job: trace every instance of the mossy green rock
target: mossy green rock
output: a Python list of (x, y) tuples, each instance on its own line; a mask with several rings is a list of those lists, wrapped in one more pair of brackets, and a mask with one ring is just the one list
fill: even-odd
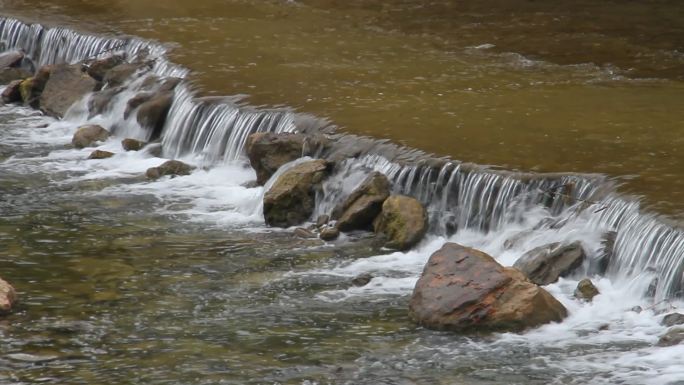
[(401, 250), (408, 250), (419, 242), (426, 233), (428, 225), (428, 215), (426, 210), (419, 201), (411, 197), (399, 195), (394, 195), (387, 198), (383, 203), (381, 212), (374, 222), (374, 228), (376, 233), (383, 234), (387, 237), (386, 247)]
[(328, 173), (328, 163), (324, 160), (313, 160), (297, 164), (280, 175), (264, 196), (263, 207), (264, 217), (267, 224), (271, 226), (275, 226), (284, 228), (300, 224), (310, 218), (313, 213), (315, 202), (315, 190), (320, 183)]

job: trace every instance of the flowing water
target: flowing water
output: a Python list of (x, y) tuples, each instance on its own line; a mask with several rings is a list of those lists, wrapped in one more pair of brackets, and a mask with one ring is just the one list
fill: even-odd
[[(162, 139), (165, 157), (178, 157), (200, 167), (189, 176), (148, 182), (143, 171), (164, 161), (146, 152), (124, 153), (119, 142), (122, 137), (150, 137), (135, 122), (121, 119), (126, 95), (133, 95), (140, 82), (133, 82), (107, 113), (89, 118), (83, 100), (60, 122), (16, 106), (0, 106), (0, 275), (16, 285), (23, 300), (16, 313), (0, 322), (0, 383), (131, 384), (532, 384), (565, 383), (684, 384), (684, 347), (657, 348), (662, 313), (683, 306), (684, 233), (677, 221), (684, 216), (681, 149), (684, 130), (682, 71), (684, 67), (684, 10), (677, 2), (543, 3), (517, 1), (496, 3), (387, 1), (379, 5), (358, 1), (164, 1), (0, 1), (3, 15), (72, 29), (42, 27), (4, 18), (0, 22), (0, 45), (24, 49), (37, 63), (75, 62), (112, 46), (130, 55), (145, 51), (156, 59), (153, 74), (187, 79), (178, 89)], [(324, 214), (372, 168), (388, 175), (396, 192), (415, 196), (427, 205), (431, 219), (429, 237), (412, 251), (392, 253), (361, 233), (345, 237), (331, 245), (264, 227), (260, 205), (263, 189), (242, 187), (255, 176), (241, 154), (248, 133), (336, 130), (385, 138), (459, 160), (452, 161), (356, 136), (338, 136), (359, 148), (360, 156), (339, 166), (317, 199), (317, 211)], [(423, 330), (407, 320), (408, 297), (429, 255), (448, 240), (482, 249), (509, 266), (525, 251), (548, 242), (581, 240), (591, 257), (581, 273), (546, 287), (571, 311), (568, 320), (523, 333), (467, 337)], [(85, 161), (90, 151), (68, 148), (75, 127), (87, 120), (113, 128), (116, 136), (99, 147), (118, 154), (109, 160)], [(578, 279), (591, 275), (602, 293), (591, 305), (578, 302), (571, 296)], [(604, 232), (616, 230), (615, 255), (605, 273), (598, 266)], [(463, 162), (563, 173), (530, 174)], [(363, 272), (375, 276), (367, 286), (354, 287), (350, 280)], [(644, 295), (657, 277), (654, 298)]]

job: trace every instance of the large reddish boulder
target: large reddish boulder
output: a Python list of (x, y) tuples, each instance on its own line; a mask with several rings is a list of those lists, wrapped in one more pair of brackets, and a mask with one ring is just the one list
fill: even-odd
[(0, 314), (9, 313), (17, 300), (16, 290), (7, 282), (0, 278)]
[(462, 332), (477, 331), (519, 331), (551, 322), (559, 322), (567, 316), (566, 308), (546, 291), (528, 280), (522, 273), (513, 268), (505, 268), (484, 252), (453, 243), (447, 243), (432, 255), (415, 287), (409, 306), (411, 319), (427, 328)]

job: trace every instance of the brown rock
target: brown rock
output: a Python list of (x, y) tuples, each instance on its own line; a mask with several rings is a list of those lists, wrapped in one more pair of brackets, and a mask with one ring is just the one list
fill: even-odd
[(521, 271), (533, 282), (539, 285), (545, 285), (556, 282), (558, 278), (567, 276), (579, 268), (587, 257), (582, 247), (580, 242), (574, 242), (570, 244), (553, 243), (536, 248), (526, 253), (515, 262), (514, 267)]
[(574, 296), (579, 299), (585, 300), (591, 302), (593, 298), (600, 293), (599, 291), (589, 279), (586, 278), (581, 280), (578, 284), (576, 289), (574, 292)]
[(137, 120), (141, 127), (145, 128), (151, 131), (150, 140), (155, 140), (160, 136), (166, 121), (167, 115), (173, 102), (173, 92), (165, 92), (156, 95), (140, 105), (138, 108), (137, 116)]
[(684, 324), (684, 314), (678, 313), (672, 313), (667, 315), (666, 315), (661, 322), (661, 324), (669, 327), (681, 324)]
[(189, 175), (194, 168), (194, 167), (177, 160), (170, 160), (157, 167), (149, 168), (146, 172), (146, 176), (150, 179), (157, 179), (163, 176), (172, 176), (172, 177), (184, 175)]
[(264, 219), (269, 226), (288, 227), (296, 225), (308, 220), (313, 213), (315, 202), (315, 191), (328, 172), (328, 163), (323, 160), (312, 160), (295, 165), (279, 176), (264, 196), (263, 205)]
[(316, 234), (309, 230), (301, 227), (296, 229), (295, 228), (294, 235), (300, 238), (309, 239), (317, 238)]
[(337, 228), (328, 226), (324, 226), (320, 231), (320, 239), (324, 240), (325, 241), (332, 241), (338, 238), (340, 234), (340, 232)]
[(124, 61), (123, 57), (118, 55), (111, 55), (111, 56), (93, 61), (86, 66), (86, 70), (87, 74), (99, 82), (103, 81), (105, 77), (106, 73), (118, 65), (122, 64)]
[(130, 138), (125, 138), (127, 139), (123, 139), (121, 143), (124, 150), (127, 151), (138, 151), (145, 147), (147, 143), (142, 141)]
[(5, 68), (0, 70), (0, 85), (7, 84), (16, 80), (22, 80), (31, 77), (33, 74), (24, 69), (20, 68)]
[(17, 295), (15, 289), (7, 282), (0, 278), (0, 314), (4, 314), (9, 313), (12, 309), (17, 300)]
[(88, 158), (89, 159), (96, 159), (94, 160), (101, 159), (106, 159), (111, 157), (115, 155), (114, 153), (108, 151), (100, 150), (96, 150), (92, 152)]
[(381, 212), (383, 203), (390, 195), (390, 184), (386, 176), (379, 172), (372, 172), (357, 189), (356, 189), (340, 204), (333, 211), (332, 219), (337, 219), (337, 228), (344, 232), (356, 230), (362, 230), (371, 228), (373, 221)]
[(321, 228), (327, 225), (330, 221), (330, 216), (323, 214), (318, 217), (316, 221), (316, 226), (317, 228)]
[(97, 84), (95, 80), (82, 71), (80, 65), (56, 65), (52, 70), (39, 99), (40, 103), (40, 107), (46, 114), (57, 117), (63, 117), (69, 108), (76, 102), (80, 100), (87, 94), (95, 91)]
[(426, 233), (428, 224), (428, 217), (427, 212), (419, 201), (407, 196), (395, 195), (387, 198), (383, 203), (381, 212), (374, 222), (374, 228), (376, 233), (384, 234), (387, 238), (386, 247), (402, 250), (408, 250), (419, 242)]
[(273, 174), (283, 165), (299, 158), (303, 156), (303, 152), (305, 136), (300, 134), (285, 134), (263, 133), (254, 133), (248, 137), (246, 144), (246, 150), (251, 165), (256, 172), (257, 178), (257, 184), (264, 185)]
[(122, 63), (115, 66), (106, 72), (103, 78), (104, 83), (111, 87), (118, 87), (123, 85), (133, 78), (147, 72), (151, 67), (151, 63), (137, 62), (132, 63)]
[(501, 266), (490, 256), (480, 251), (453, 243), (447, 243), (431, 256), (414, 290), (409, 307), (409, 314), (414, 321), (426, 327), (439, 330), (468, 331), (519, 331), (551, 322), (559, 322), (568, 315), (564, 306), (543, 289), (527, 280), (518, 270)]
[(659, 346), (664, 347), (678, 345), (684, 341), (684, 327), (674, 327), (669, 330), (662, 336), (660, 338), (657, 344)]
[(72, 143), (75, 148), (83, 148), (93, 146), (96, 142), (105, 140), (111, 135), (108, 131), (102, 127), (97, 125), (86, 125), (78, 128), (72, 139)]
[(352, 281), (351, 281), (353, 285), (359, 287), (366, 286), (374, 277), (372, 274), (368, 273), (363, 273), (353, 278)]
[(8, 84), (4, 91), (3, 91), (1, 96), (2, 102), (7, 104), (10, 103), (15, 103), (23, 101), (21, 97), (20, 86), (23, 80), (15, 80)]
[(23, 52), (17, 51), (9, 51), (0, 53), (0, 69), (2, 69), (19, 66), (21, 64), (22, 60), (25, 56)]

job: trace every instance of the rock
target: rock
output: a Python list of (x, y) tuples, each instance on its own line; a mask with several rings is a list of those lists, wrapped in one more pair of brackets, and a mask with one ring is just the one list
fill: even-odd
[(124, 91), (124, 87), (115, 87), (113, 88), (109, 88), (93, 93), (88, 101), (89, 117), (91, 118), (95, 116), (103, 113), (108, 110), (110, 104), (118, 94)]
[(39, 108), (39, 99), (51, 75), (54, 66), (45, 66), (40, 68), (34, 76), (23, 80), (20, 86), (20, 91), (22, 100), (25, 104), (35, 108)]
[(376, 171), (371, 173), (362, 183), (359, 187), (352, 192), (348, 197), (333, 210), (332, 218), (337, 220), (337, 228), (343, 232), (368, 229), (372, 227), (372, 222), (381, 213), (383, 202), (390, 196), (390, 184), (386, 176), (381, 173)]
[(72, 143), (75, 148), (82, 148), (89, 147), (93, 146), (96, 142), (105, 140), (111, 135), (108, 131), (102, 127), (97, 125), (86, 125), (78, 128), (72, 139)]
[(13, 353), (11, 354), (7, 354), (6, 357), (12, 360), (16, 361), (29, 363), (36, 364), (44, 363), (56, 360), (60, 357), (52, 355), (37, 355), (22, 353)]
[(111, 88), (121, 86), (127, 83), (132, 78), (137, 75), (138, 76), (150, 69), (151, 69), (151, 63), (135, 62), (133, 63), (123, 63), (115, 66), (106, 72), (103, 78), (103, 82)]
[(142, 141), (130, 138), (125, 138), (127, 139), (123, 139), (121, 143), (124, 150), (127, 151), (138, 151), (145, 147), (147, 143)]
[(408, 250), (419, 242), (426, 233), (428, 224), (428, 217), (427, 212), (419, 201), (411, 197), (399, 195), (394, 195), (387, 198), (383, 203), (381, 212), (374, 222), (374, 229), (376, 233), (383, 234), (387, 237), (386, 247), (401, 250)]
[(23, 80), (15, 80), (8, 84), (2, 93), (1, 98), (2, 98), (2, 102), (6, 104), (11, 103), (15, 103), (23, 101), (21, 97), (20, 86)]
[(353, 278), (352, 281), (351, 281), (353, 285), (359, 287), (366, 286), (374, 277), (372, 274), (368, 273), (363, 273)]
[(24, 69), (20, 68), (5, 68), (0, 70), (0, 85), (7, 84), (16, 80), (22, 80), (31, 77), (32, 73)]
[(153, 93), (149, 92), (141, 92), (132, 98), (128, 100), (124, 114), (124, 119), (127, 119), (134, 110), (144, 103), (150, 100), (154, 95)]
[(0, 278), (0, 314), (4, 314), (9, 313), (12, 309), (17, 300), (17, 295), (15, 289), (7, 282)]
[(150, 179), (157, 179), (163, 176), (176, 176), (189, 175), (194, 168), (194, 167), (177, 160), (170, 160), (157, 167), (149, 168), (146, 172), (146, 176)]
[(640, 306), (635, 306), (633, 307), (629, 310), (638, 314), (642, 312), (643, 310), (644, 309)]
[(104, 81), (105, 76), (110, 70), (124, 62), (124, 58), (119, 55), (112, 55), (102, 59), (95, 60), (86, 65), (85, 68), (86, 73), (97, 81), (100, 82)]
[(96, 150), (92, 152), (88, 158), (89, 159), (104, 159), (109, 158), (115, 155), (114, 153), (108, 151), (100, 150)]
[(164, 92), (156, 95), (140, 105), (137, 115), (137, 120), (141, 127), (145, 128), (151, 131), (150, 140), (158, 139), (164, 126), (168, 112), (173, 102), (173, 92)]
[(278, 177), (269, 190), (265, 193), (263, 201), (263, 210), (266, 223), (271, 226), (288, 227), (299, 224), (309, 219), (313, 212), (315, 203), (315, 190), (328, 172), (328, 163), (324, 160), (313, 160), (296, 164)]
[(303, 152), (305, 136), (300, 134), (283, 134), (265, 133), (261, 132), (250, 135), (247, 140), (246, 145), (247, 154), (251, 165), (256, 172), (257, 178), (257, 184), (264, 185), (275, 172), (283, 165), (299, 158), (303, 156)]
[(76, 102), (80, 100), (86, 95), (96, 90), (97, 82), (95, 80), (82, 71), (80, 65), (56, 65), (52, 70), (48, 80), (40, 97), (40, 107), (46, 114), (57, 117), (63, 117), (69, 108)]
[(661, 322), (661, 324), (669, 327), (681, 324), (684, 324), (684, 314), (678, 313), (672, 313), (667, 315), (666, 315)]
[(684, 341), (684, 327), (674, 327), (669, 330), (662, 336), (660, 338), (656, 346), (664, 347), (678, 345)]
[(574, 242), (569, 244), (554, 243), (539, 247), (527, 252), (515, 262), (514, 267), (521, 271), (533, 282), (539, 285), (545, 285), (556, 282), (559, 277), (564, 277), (570, 274), (576, 269), (581, 266), (586, 257), (585, 253), (580, 242)]
[(243, 187), (250, 189), (258, 187), (260, 187), (260, 185), (255, 181), (257, 180), (251, 180), (240, 185)]
[(144, 147), (144, 152), (154, 157), (161, 157), (163, 153), (163, 148), (161, 143), (150, 143)]
[(593, 273), (604, 275), (607, 270), (614, 253), (615, 239), (616, 241), (617, 233), (614, 231), (609, 231), (604, 233), (601, 240), (601, 247), (599, 251), (596, 259), (591, 263), (590, 270)]
[(591, 302), (593, 298), (600, 293), (599, 291), (589, 279), (586, 278), (581, 280), (578, 284), (576, 289), (574, 292), (574, 296), (579, 299), (585, 300)]
[(463, 332), (476, 331), (519, 331), (551, 322), (559, 322), (567, 316), (566, 308), (546, 291), (528, 280), (521, 272), (513, 268), (504, 268), (490, 256), (480, 251), (453, 243), (446, 243), (441, 249), (432, 254), (425, 267), (422, 275), (416, 285), (409, 306), (409, 315), (416, 322), (428, 328)]
[(321, 228), (327, 225), (330, 221), (330, 216), (325, 214), (323, 214), (318, 217), (316, 221), (316, 226), (317, 228)]
[(7, 51), (0, 54), (0, 69), (3, 69), (13, 67), (17, 67), (21, 64), (22, 60), (25, 56), (23, 52), (19, 51)]
[(296, 229), (295, 228), (294, 235), (300, 238), (309, 239), (317, 238), (317, 235), (311, 231), (307, 229), (301, 227)]
[(324, 226), (320, 231), (320, 239), (324, 240), (325, 241), (332, 241), (338, 238), (340, 234), (340, 232), (337, 228), (328, 226)]

